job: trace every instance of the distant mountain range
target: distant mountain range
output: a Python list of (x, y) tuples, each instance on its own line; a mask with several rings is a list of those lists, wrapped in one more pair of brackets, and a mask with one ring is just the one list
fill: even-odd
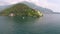
[(49, 14), (60, 14), (60, 13), (56, 12), (53, 12), (53, 10), (46, 8), (41, 7), (34, 4), (35, 3), (24, 2), (26, 1), (22, 2), (23, 3), (27, 4), (28, 6), (34, 9), (41, 11), (42, 13)]
[(5, 6), (0, 6), (0, 11), (1, 11), (7, 7)]
[[(21, 2), (19, 3), (23, 3), (27, 5), (31, 8), (38, 10), (45, 14), (60, 14), (60, 13), (56, 12), (54, 12), (50, 9), (41, 7), (36, 5), (33, 3), (28, 2), (24, 1), (25, 2)], [(6, 5), (4, 6), (0, 6), (0, 12), (5, 9), (10, 7), (14, 5)]]
[(0, 12), (6, 9), (7, 8), (11, 7), (13, 5), (3, 5), (5, 6), (0, 6)]

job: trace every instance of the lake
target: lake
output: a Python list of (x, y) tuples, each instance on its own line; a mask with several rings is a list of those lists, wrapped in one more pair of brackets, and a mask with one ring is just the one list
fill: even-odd
[(21, 17), (14, 17), (4, 16), (0, 16), (0, 34), (60, 34), (60, 14), (46, 14), (42, 17), (38, 18), (26, 17), (24, 19)]

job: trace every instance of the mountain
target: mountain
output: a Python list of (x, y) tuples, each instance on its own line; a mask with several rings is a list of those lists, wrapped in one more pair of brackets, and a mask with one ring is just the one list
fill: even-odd
[(30, 7), (34, 9), (38, 10), (45, 14), (60, 14), (60, 13), (56, 12), (53, 12), (53, 10), (46, 8), (41, 7), (34, 4), (34, 3), (23, 1), (25, 2), (21, 2), (24, 3)]
[(36, 10), (31, 8), (25, 4), (23, 3), (16, 3), (18, 4), (14, 4), (13, 6), (6, 9), (2, 11), (0, 15), (5, 16), (27, 16), (34, 17), (38, 17), (42, 16), (42, 13)]
[[(41, 7), (34, 4), (34, 3), (24, 1), (19, 3), (23, 3), (27, 5), (31, 8), (37, 10), (38, 10), (45, 14), (60, 14), (60, 13), (56, 12), (54, 12), (50, 9)], [(3, 9), (13, 6), (11, 5), (12, 6), (9, 5), (5, 6), (7, 5), (3, 6), (0, 6), (0, 11), (5, 10)]]

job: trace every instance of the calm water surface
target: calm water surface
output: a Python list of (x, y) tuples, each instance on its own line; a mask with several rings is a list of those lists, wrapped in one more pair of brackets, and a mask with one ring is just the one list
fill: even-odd
[(60, 14), (47, 14), (42, 17), (40, 18), (34, 18), (28, 17), (26, 18), (25, 16), (25, 19), (23, 19), (20, 17), (12, 17), (4, 16), (0, 16), (0, 34), (60, 34)]

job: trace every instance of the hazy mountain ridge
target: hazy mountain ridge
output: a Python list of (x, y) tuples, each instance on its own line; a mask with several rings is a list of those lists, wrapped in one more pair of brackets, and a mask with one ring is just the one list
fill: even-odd
[(3, 5), (5, 6), (0, 6), (0, 12), (6, 9), (7, 8), (11, 7), (13, 5)]
[(36, 5), (33, 3), (27, 2), (26, 1), (22, 2), (22, 3), (26, 4), (30, 7), (37, 10), (42, 11), (42, 13), (49, 14), (60, 14), (60, 13), (56, 12), (53, 12), (53, 10), (46, 8), (41, 7)]

